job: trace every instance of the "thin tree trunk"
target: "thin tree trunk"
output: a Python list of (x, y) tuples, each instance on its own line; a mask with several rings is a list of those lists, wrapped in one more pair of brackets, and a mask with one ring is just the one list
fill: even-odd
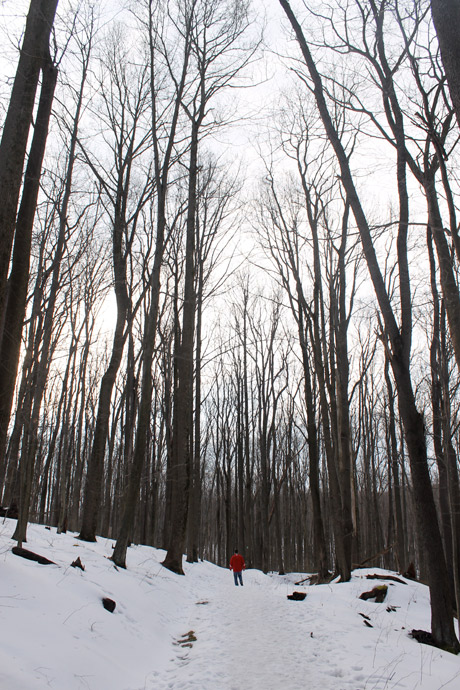
[(195, 369), (195, 408), (194, 431), (194, 447), (191, 466), (190, 497), (189, 504), (187, 562), (198, 562), (198, 545), (201, 516), (201, 400), (201, 366), (202, 333), (203, 283), (203, 260), (199, 259), (198, 271), (197, 296)]
[[(395, 521), (395, 532), (397, 563), (400, 572), (404, 572), (404, 570), (407, 566), (407, 551), (403, 517), (401, 491), (398, 463), (398, 456), (396, 434), (396, 428), (394, 404), (394, 394), (389, 375), (389, 361), (387, 356), (385, 362), (385, 378), (388, 394), (388, 443), (390, 463), (390, 467), (393, 480), (394, 505)], [(391, 511), (394, 506), (390, 506)]]

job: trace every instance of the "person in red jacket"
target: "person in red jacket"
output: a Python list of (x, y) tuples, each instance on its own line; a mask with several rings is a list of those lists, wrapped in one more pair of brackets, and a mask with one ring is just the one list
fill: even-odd
[(237, 549), (236, 549), (230, 560), (230, 568), (233, 572), (235, 585), (238, 586), (238, 582), (243, 587), (242, 572), (245, 568), (245, 562), (243, 556), (239, 554)]

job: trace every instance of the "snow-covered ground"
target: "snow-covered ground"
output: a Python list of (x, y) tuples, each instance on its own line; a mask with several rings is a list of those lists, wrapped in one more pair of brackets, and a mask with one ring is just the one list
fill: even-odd
[[(412, 628), (428, 630), (431, 622), (427, 587), (407, 580), (407, 584), (390, 583), (385, 603), (359, 600), (359, 594), (380, 583), (365, 578), (368, 573), (386, 574), (378, 569), (358, 570), (349, 583), (318, 586), (295, 585), (302, 574), (277, 575), (251, 570), (244, 572), (244, 588), (234, 586), (231, 572), (206, 562), (185, 566), (186, 577), (176, 576), (159, 565), (165, 552), (143, 546), (131, 546), (128, 552), (128, 570), (117, 570), (109, 559), (113, 541), (101, 539), (93, 545), (79, 541), (75, 534), (57, 535), (55, 529), (29, 525), (27, 548), (53, 560), (57, 565), (40, 565), (12, 554), (14, 524), (13, 520), (0, 521), (0, 690), (193, 690), (394, 690), (460, 690), (460, 658), (414, 641), (407, 635)], [(103, 596), (117, 601), (114, 614), (102, 608)], [(286, 599), (294, 591), (305, 591), (308, 595), (302, 603)], [(79, 556), (86, 571), (69, 566)], [(366, 614), (372, 627), (368, 627), (360, 614)]]

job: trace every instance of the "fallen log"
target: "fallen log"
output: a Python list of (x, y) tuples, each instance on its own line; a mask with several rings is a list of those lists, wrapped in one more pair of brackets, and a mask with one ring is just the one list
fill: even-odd
[(420, 643), (428, 645), (433, 646), (444, 651), (457, 655), (459, 651), (455, 648), (451, 647), (440, 644), (435, 640), (431, 632), (426, 631), (422, 630), (412, 629), (408, 636)]
[(28, 550), (17, 546), (12, 548), (12, 552), (16, 555), (25, 558), (25, 559), (34, 561), (44, 565), (51, 564), (57, 565), (56, 563), (50, 560), (45, 557)]
[(363, 600), (374, 599), (376, 603), (382, 603), (385, 599), (388, 589), (387, 585), (381, 585), (373, 588), (371, 591), (362, 593), (359, 598)]
[(422, 630), (413, 629), (409, 634), (409, 636), (419, 642), (431, 646), (438, 647), (433, 637), (431, 632), (429, 632)]
[(289, 600), (299, 601), (303, 601), (306, 597), (307, 596), (305, 592), (299, 592), (295, 591), (290, 595), (286, 595)]
[(311, 585), (328, 584), (335, 576), (333, 573), (329, 572), (326, 575), (320, 576), (319, 573), (314, 573), (301, 580), (294, 583), (295, 586), (301, 585), (307, 582)]
[(407, 585), (407, 583), (401, 579), (395, 576), (387, 575), (386, 576), (375, 574), (368, 574), (365, 579), (370, 579), (389, 580), (394, 581), (402, 584)]
[(315, 576), (313, 575), (309, 575), (309, 576), (299, 581), (294, 583), (297, 586), (303, 584), (303, 583), (311, 581), (311, 579)]

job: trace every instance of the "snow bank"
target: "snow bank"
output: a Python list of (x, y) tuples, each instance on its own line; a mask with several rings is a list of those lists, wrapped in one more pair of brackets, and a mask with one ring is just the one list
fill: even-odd
[[(387, 580), (388, 594), (383, 604), (358, 599), (361, 593), (380, 583), (366, 579), (366, 574), (389, 574), (377, 569), (356, 570), (350, 583), (309, 587), (307, 583), (294, 585), (306, 575), (298, 573), (279, 576), (248, 569), (244, 574), (244, 588), (234, 586), (231, 573), (210, 563), (184, 564), (185, 577), (177, 576), (160, 566), (165, 552), (143, 546), (131, 546), (128, 552), (128, 570), (117, 570), (109, 559), (114, 542), (103, 539), (92, 545), (78, 540), (75, 534), (56, 534), (56, 530), (34, 525), (29, 526), (27, 548), (53, 560), (57, 565), (42, 565), (14, 556), (11, 551), (15, 521), (5, 520), (0, 523), (0, 689), (9, 690), (142, 690), (275, 690), (282, 689), (341, 690), (458, 690), (460, 686), (460, 658), (416, 642), (407, 635), (412, 628), (430, 630), (429, 596), (427, 587), (407, 580), (405, 585)], [(304, 602), (291, 602), (286, 596), (295, 590), (308, 593)], [(114, 599), (117, 607), (112, 615), (102, 607), (102, 597)], [(86, 571), (69, 566), (79, 556)]]

